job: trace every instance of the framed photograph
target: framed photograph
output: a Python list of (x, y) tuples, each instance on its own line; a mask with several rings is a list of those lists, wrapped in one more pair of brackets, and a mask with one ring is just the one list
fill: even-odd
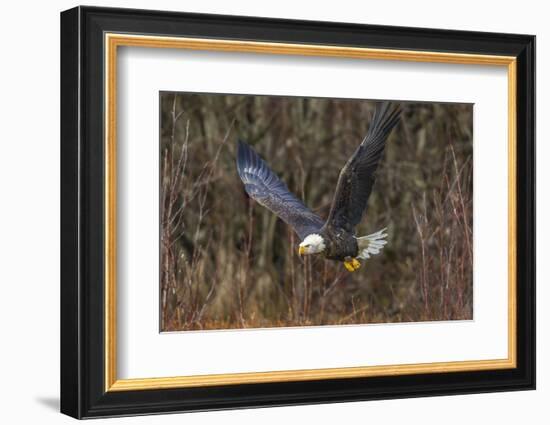
[(531, 389), (535, 388), (535, 267), (534, 36), (86, 7), (78, 7), (61, 13), (61, 255), (61, 412), (79, 418)]

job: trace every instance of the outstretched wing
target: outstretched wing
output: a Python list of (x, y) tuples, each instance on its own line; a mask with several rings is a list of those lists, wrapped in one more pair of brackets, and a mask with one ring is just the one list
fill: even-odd
[(384, 150), (386, 140), (394, 127), (398, 123), (400, 114), (400, 106), (386, 102), (376, 107), (367, 135), (343, 168), (340, 173), (327, 224), (351, 232), (361, 220), (375, 180), (374, 174)]
[(309, 209), (289, 191), (287, 187), (249, 145), (239, 140), (237, 158), (237, 167), (239, 175), (244, 184), (246, 192), (257, 202), (270, 210), (294, 229), (301, 239), (312, 233), (317, 233), (324, 224), (323, 220)]

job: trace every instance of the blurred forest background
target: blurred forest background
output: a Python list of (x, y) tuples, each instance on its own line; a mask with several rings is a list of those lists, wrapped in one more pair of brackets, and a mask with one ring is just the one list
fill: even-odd
[(263, 96), (196, 94), (162, 92), (160, 96), (161, 109), (161, 196), (160, 311), (162, 331), (285, 326), (298, 326), (473, 319), (472, 235), (472, 105), (404, 102), (401, 121), (389, 137), (365, 217), (357, 229), (357, 235), (365, 235), (388, 226), (388, 243), (382, 253), (366, 261), (358, 271), (349, 274), (341, 263), (328, 261), (318, 256), (301, 258), (297, 255), (298, 239), (291, 229), (268, 210), (248, 198), (237, 173), (235, 162), (237, 138), (241, 138), (253, 146), (295, 194), (324, 219), (328, 214), (340, 170), (366, 134), (376, 101)]

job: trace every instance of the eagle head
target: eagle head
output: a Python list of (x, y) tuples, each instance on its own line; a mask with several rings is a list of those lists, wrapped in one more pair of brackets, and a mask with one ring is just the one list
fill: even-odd
[(299, 245), (299, 255), (307, 255), (320, 253), (324, 251), (326, 247), (325, 242), (322, 236), (318, 234), (311, 234), (306, 236), (303, 241)]

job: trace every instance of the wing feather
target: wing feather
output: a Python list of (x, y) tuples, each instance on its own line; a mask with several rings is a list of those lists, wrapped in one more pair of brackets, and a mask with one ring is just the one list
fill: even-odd
[(272, 171), (264, 160), (246, 143), (239, 140), (237, 158), (237, 169), (246, 191), (254, 200), (274, 213), (286, 223), (291, 226), (301, 239), (312, 233), (317, 233), (324, 224), (322, 219), (308, 208), (289, 191), (285, 183)]
[(376, 107), (367, 135), (343, 168), (340, 174), (327, 223), (336, 228), (342, 228), (349, 232), (353, 232), (354, 228), (361, 220), (366, 209), (368, 199), (375, 181), (375, 172), (382, 156), (387, 138), (400, 119), (400, 106), (386, 102)]

